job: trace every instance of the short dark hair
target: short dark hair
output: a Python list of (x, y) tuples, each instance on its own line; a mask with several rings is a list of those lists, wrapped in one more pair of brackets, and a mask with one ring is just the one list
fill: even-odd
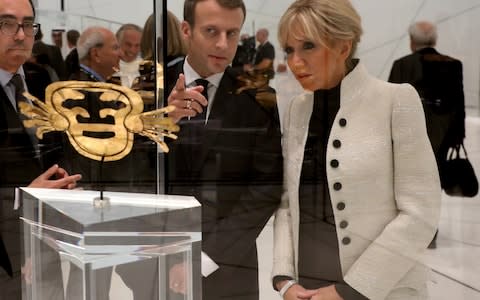
[(40, 26), (34, 39), (36, 40), (34, 41), (41, 40), (43, 39), (43, 33), (41, 27), (42, 26)]
[[(184, 19), (189, 25), (193, 27), (194, 26), (195, 18), (195, 9), (198, 2), (204, 1), (206, 0), (185, 0), (184, 5)], [(241, 8), (244, 16), (244, 20), (245, 20), (246, 14), (246, 8), (244, 3), (243, 0), (215, 0), (221, 7), (229, 9), (234, 9)]]
[(67, 30), (66, 37), (68, 42), (73, 45), (77, 45), (76, 44), (80, 35), (79, 31), (73, 29), (68, 31)]

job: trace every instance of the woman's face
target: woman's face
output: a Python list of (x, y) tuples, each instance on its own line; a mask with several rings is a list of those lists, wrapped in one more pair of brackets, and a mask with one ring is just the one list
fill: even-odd
[(333, 45), (328, 48), (324, 46), (318, 41), (313, 41), (306, 38), (299, 26), (293, 26), (291, 33), (287, 38), (285, 49), (287, 56), (287, 62), (291, 70), (304, 89), (312, 91), (320, 89), (329, 89), (337, 86), (344, 76), (346, 71), (345, 62), (351, 50), (351, 41), (336, 41)]

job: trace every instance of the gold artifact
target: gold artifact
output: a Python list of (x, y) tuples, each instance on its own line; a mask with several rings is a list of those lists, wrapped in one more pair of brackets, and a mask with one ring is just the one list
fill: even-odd
[(43, 134), (52, 131), (66, 131), (72, 146), (82, 155), (95, 160), (114, 161), (123, 158), (131, 151), (135, 133), (145, 136), (156, 142), (164, 152), (170, 151), (162, 138), (167, 137), (176, 139), (174, 132), (179, 131), (179, 127), (169, 118), (164, 116), (176, 108), (170, 106), (147, 112), (143, 112), (143, 101), (139, 94), (128, 88), (110, 83), (78, 81), (61, 81), (50, 84), (46, 90), (45, 103), (27, 93), (23, 94), (32, 101), (34, 105), (23, 102), (19, 103), (21, 112), (30, 119), (24, 120), (25, 127), (37, 127), (36, 134), (39, 139), (43, 139)]

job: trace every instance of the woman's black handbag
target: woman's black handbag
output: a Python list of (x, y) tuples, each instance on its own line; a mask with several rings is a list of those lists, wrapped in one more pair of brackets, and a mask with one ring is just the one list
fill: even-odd
[[(479, 187), (477, 178), (473, 168), (468, 158), (468, 156), (463, 143), (449, 148), (449, 153), (440, 173), (442, 187), (448, 195), (452, 196), (469, 197), (473, 197), (477, 195)], [(462, 149), (465, 157), (463, 158), (460, 157), (460, 149)]]

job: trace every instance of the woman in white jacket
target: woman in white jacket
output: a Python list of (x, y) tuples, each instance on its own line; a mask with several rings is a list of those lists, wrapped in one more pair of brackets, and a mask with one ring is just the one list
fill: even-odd
[(422, 264), (422, 254), (436, 231), (439, 214), (441, 193), (435, 159), (428, 139), (421, 102), (414, 88), (409, 85), (395, 85), (373, 78), (353, 55), (362, 32), (360, 18), (348, 0), (296, 0), (281, 18), (279, 26), (279, 40), (287, 55), (287, 62), (295, 77), (306, 91), (291, 102), (283, 118), (283, 146), (285, 181), (285, 191), (281, 206), (275, 215), (273, 284), (285, 299), (428, 299), (426, 288), (428, 269)]

